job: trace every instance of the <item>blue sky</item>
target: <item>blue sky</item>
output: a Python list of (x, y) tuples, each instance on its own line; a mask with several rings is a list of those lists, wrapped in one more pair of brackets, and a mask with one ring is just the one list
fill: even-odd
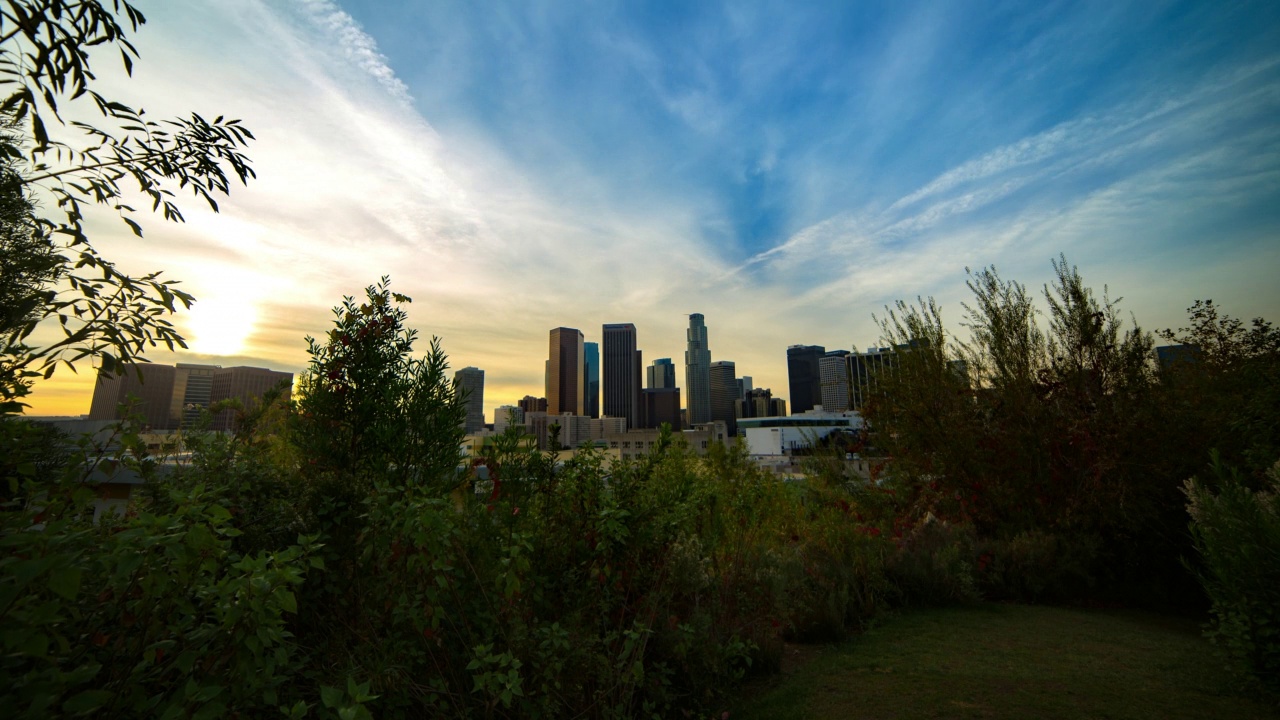
[[(682, 356), (686, 313), (706, 315), (713, 353), (785, 397), (785, 346), (795, 343), (866, 347), (879, 339), (872, 314), (899, 298), (935, 295), (958, 333), (965, 268), (990, 265), (1036, 289), (1052, 277), (1049, 261), (1063, 251), (1099, 291), (1104, 284), (1147, 329), (1177, 325), (1194, 299), (1212, 297), (1234, 316), (1280, 318), (1280, 5), (1274, 2), (926, 3), (531, 3), (291, 0), (159, 1), (140, 2), (150, 21), (136, 39), (142, 56), (132, 80), (106, 74), (104, 81), (160, 116), (195, 109), (241, 117), (260, 139), (251, 152), (261, 179), (226, 202), (219, 217), (194, 211), (183, 228), (151, 221), (141, 243), (104, 224), (105, 249), (144, 269), (167, 268), (204, 301), (184, 323), (201, 358), (301, 369), (305, 362), (301, 335), (323, 331), (329, 307), (385, 274), (415, 299), (410, 320), (426, 335), (441, 335), (454, 363), (487, 369), (486, 408), (540, 393), (548, 329), (573, 325), (597, 341), (603, 322), (635, 322), (647, 359)], [(45, 393), (70, 399), (83, 385)]]
[[(1179, 115), (1231, 100), (1277, 80), (1277, 69), (1269, 66), (1215, 97), (1190, 99), (1259, 64), (1274, 64), (1280, 40), (1280, 7), (1273, 3), (1017, 3), (783, 3), (529, 4), (378, 2), (344, 6), (377, 42), (419, 110), (443, 134), (476, 132), (554, 190), (560, 174), (584, 170), (599, 182), (591, 192), (601, 203), (624, 204), (695, 196), (702, 207), (702, 231), (726, 256), (740, 260), (771, 249), (806, 227), (847, 211), (880, 211), (968, 161), (1052, 133), (1106, 133), (1101, 149), (1123, 149), (1179, 122)], [(1005, 214), (1045, 198), (1073, 199), (1148, 168), (1245, 133), (1264, 131), (1263, 142), (1274, 141), (1275, 103), (1259, 103), (1244, 115), (1218, 113), (1196, 128), (1178, 128), (1178, 135), (1095, 167), (1073, 167), (1100, 147), (1051, 146), (1023, 157), (1018, 192), (1003, 192), (989, 213)], [(1184, 100), (1197, 106), (1146, 121), (1142, 117)], [(573, 204), (581, 188), (571, 183), (564, 203)]]

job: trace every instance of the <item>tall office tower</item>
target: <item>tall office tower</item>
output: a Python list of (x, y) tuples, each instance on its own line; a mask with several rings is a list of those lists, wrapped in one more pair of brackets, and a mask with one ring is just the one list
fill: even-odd
[(738, 391), (738, 397), (745, 400), (747, 396), (753, 388), (753, 378), (750, 376), (743, 376), (737, 379)]
[(711, 421), (722, 421), (726, 423), (729, 433), (733, 434), (735, 430), (735, 410), (734, 401), (739, 398), (735, 363), (731, 361), (716, 361), (711, 363), (709, 373), (711, 416)]
[(599, 343), (593, 342), (584, 342), (585, 359), (584, 364), (586, 374), (585, 389), (586, 387), (585, 415), (592, 418), (600, 418), (600, 380), (601, 376), (600, 351)]
[(631, 323), (603, 324), (603, 412), (605, 416), (626, 418), (628, 429), (640, 428), (642, 424), (641, 388), (641, 353), (636, 349), (637, 335), (635, 326)]
[[(276, 388), (282, 388), (284, 401), (290, 400), (293, 377), (292, 373), (261, 368), (242, 366), (217, 369), (213, 374), (210, 397), (212, 404), (229, 399), (238, 399), (246, 409), (257, 403), (267, 392)], [(227, 431), (234, 429), (236, 411), (226, 410), (213, 416), (210, 430)]]
[(547, 412), (547, 399), (544, 397), (536, 397), (529, 395), (525, 395), (517, 404), (522, 413), (543, 412)]
[(792, 413), (796, 414), (806, 412), (821, 403), (820, 368), (820, 359), (825, 353), (825, 348), (821, 346), (794, 345), (787, 348), (787, 359)]
[(825, 411), (836, 412), (843, 412), (849, 409), (852, 398), (852, 391), (847, 358), (851, 353), (843, 350), (835, 350), (825, 353), (820, 359), (819, 365), (820, 373), (821, 403)]
[(672, 388), (677, 387), (676, 382), (675, 367), (670, 358), (658, 358), (647, 369), (647, 388), (653, 389)]
[(689, 316), (689, 327), (687, 331), (687, 349), (685, 353), (687, 419), (689, 425), (705, 423), (711, 420), (711, 402), (709, 373), (711, 362), (707, 328), (702, 314), (694, 313)]
[(551, 416), (566, 413), (581, 416), (584, 412), (585, 398), (584, 337), (581, 331), (573, 328), (560, 327), (550, 331), (550, 349), (547, 367), (547, 411)]
[(463, 394), (466, 408), (466, 417), (464, 423), (465, 433), (470, 434), (478, 432), (485, 426), (483, 406), (484, 382), (484, 370), (473, 367), (466, 367), (456, 371), (454, 379), (455, 391)]

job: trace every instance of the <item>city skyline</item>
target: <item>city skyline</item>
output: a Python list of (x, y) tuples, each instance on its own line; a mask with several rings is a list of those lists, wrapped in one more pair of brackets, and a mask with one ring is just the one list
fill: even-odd
[[(626, 318), (640, 327), (648, 356), (681, 358), (687, 314), (700, 311), (716, 331), (714, 358), (731, 358), (762, 387), (787, 388), (785, 347), (798, 343), (859, 350), (879, 343), (872, 315), (896, 300), (936, 295), (950, 330), (963, 334), (964, 268), (991, 265), (1035, 291), (1054, 277), (1048, 261), (1063, 251), (1098, 294), (1106, 286), (1147, 330), (1186, 325), (1185, 308), (1206, 297), (1237, 318), (1280, 316), (1280, 290), (1271, 275), (1280, 263), (1280, 149), (1280, 6), (1245, 1), (1226, 11), (1205, 3), (1012, 4), (983, 14), (945, 3), (814, 4), (796, 8), (758, 3), (707, 3), (678, 8), (560, 5), (532, 8), (243, 0), (209, 3), (140, 1), (149, 21), (133, 38), (141, 57), (130, 80), (109, 53), (93, 56), (102, 88), (160, 118), (191, 111), (241, 118), (258, 139), (248, 150), (259, 178), (221, 201), (218, 216), (183, 198), (184, 226), (140, 216), (145, 235), (137, 239), (106, 211), (89, 217), (90, 238), (127, 273), (162, 270), (200, 301), (174, 318), (192, 351), (148, 355), (155, 362), (242, 364), (300, 372), (306, 365), (304, 336), (327, 332), (333, 306), (390, 273), (394, 289), (412, 297), (408, 323), (426, 339), (438, 334), (452, 366), (486, 369), (485, 413), (541, 388), (547, 328)], [(93, 371), (87, 366), (35, 385), (31, 414), (82, 414), (89, 409)]]

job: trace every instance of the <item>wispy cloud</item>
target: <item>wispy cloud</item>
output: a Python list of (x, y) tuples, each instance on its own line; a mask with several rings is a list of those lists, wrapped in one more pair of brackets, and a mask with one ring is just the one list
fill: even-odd
[[(399, 3), (345, 4), (324, 0), (161, 3), (145, 6), (151, 21), (137, 39), (143, 55), (134, 79), (104, 77), (160, 117), (196, 109), (241, 117), (259, 138), (250, 151), (260, 178), (225, 202), (220, 216), (191, 207), (184, 227), (148, 221), (145, 241), (133, 240), (109, 219), (94, 227), (104, 251), (138, 272), (163, 267), (245, 333), (236, 361), (299, 369), (305, 364), (302, 335), (324, 332), (330, 306), (385, 274), (414, 299), (409, 316), (425, 336), (441, 335), (454, 364), (485, 367), (489, 408), (540, 391), (548, 328), (569, 324), (597, 337), (602, 322), (635, 321), (646, 356), (681, 358), (686, 313), (707, 314), (713, 354), (785, 395), (785, 346), (799, 341), (845, 347), (876, 342), (871, 313), (893, 299), (933, 294), (951, 305), (963, 295), (963, 267), (997, 263), (1008, 275), (1036, 283), (1059, 250), (1128, 297), (1140, 316), (1180, 310), (1201, 291), (1280, 306), (1258, 265), (1241, 261), (1279, 233), (1280, 64), (1262, 6), (1246, 8), (1251, 24), (1235, 28), (1217, 15), (1160, 27), (1140, 5), (1122, 3), (1078, 11), (1054, 6), (959, 14), (940, 5), (797, 7), (787, 4), (702, 3), (664, 9), (647, 6)], [(1146, 36), (1153, 59), (1114, 37), (1116, 26)], [(1178, 44), (1195, 30), (1194, 53)], [(196, 317), (177, 322), (194, 334)]]

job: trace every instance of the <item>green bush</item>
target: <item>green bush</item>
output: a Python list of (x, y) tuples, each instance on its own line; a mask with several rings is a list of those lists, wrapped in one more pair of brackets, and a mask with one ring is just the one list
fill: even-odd
[(1214, 480), (1212, 488), (1194, 478), (1185, 483), (1191, 531), (1200, 562), (1193, 567), (1212, 603), (1213, 620), (1208, 635), (1261, 684), (1273, 691), (1280, 691), (1280, 461), (1270, 469), (1266, 490), (1250, 491), (1235, 468), (1227, 469), (1215, 457), (1212, 466)]
[(1057, 602), (1082, 599), (1095, 584), (1095, 569), (1099, 560), (1101, 541), (1086, 533), (1051, 532), (1042, 530), (1027, 530), (1008, 536), (980, 540), (976, 545), (978, 587), (984, 598), (1025, 602)]
[(909, 605), (940, 606), (978, 601), (979, 597), (975, 575), (975, 535), (972, 527), (939, 521), (930, 516), (902, 535), (899, 546), (888, 567), (888, 576), (899, 594), (900, 602)]
[[(12, 716), (38, 718), (80, 716), (146, 718), (276, 714), (290, 701), (302, 660), (287, 623), (298, 606), (294, 591), (303, 580), (312, 544), (302, 537), (280, 550), (240, 554), (232, 546), (239, 533), (221, 490), (203, 485), (172, 486), (137, 454), (136, 436), (126, 423), (118, 439), (120, 450), (112, 455), (83, 438), (78, 453), (88, 461), (67, 463), (65, 471), (51, 478), (30, 472), (16, 483), (18, 490), (0, 513), (0, 632), (3, 641), (4, 704)], [(94, 469), (110, 474), (125, 467), (144, 474), (165, 496), (165, 503), (137, 502), (125, 518), (110, 513), (94, 524), (95, 485), (87, 479)]]

